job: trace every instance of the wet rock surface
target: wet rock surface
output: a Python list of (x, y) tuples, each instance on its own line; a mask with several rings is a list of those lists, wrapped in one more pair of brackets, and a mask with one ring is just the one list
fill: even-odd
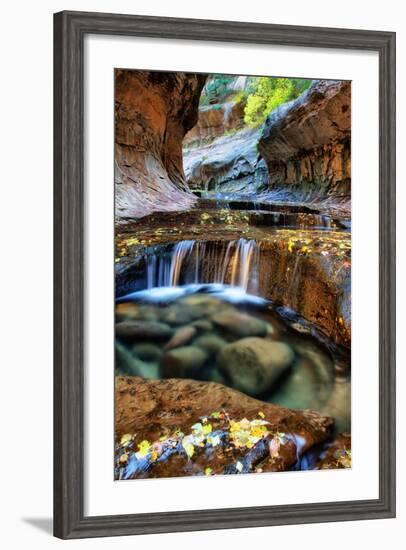
[(267, 188), (268, 178), (268, 172), (266, 164), (260, 157), (256, 146), (261, 132), (257, 129), (243, 129), (217, 138), (208, 144), (204, 144), (198, 147), (185, 149), (183, 154), (186, 179), (191, 189), (209, 192), (214, 191), (225, 193), (235, 193), (258, 192)]
[(117, 479), (127, 479), (147, 477), (168, 477), (188, 475), (206, 475), (288, 470), (295, 466), (301, 456), (330, 437), (333, 424), (332, 419), (311, 411), (296, 411), (261, 402), (218, 384), (185, 380), (147, 380), (135, 377), (117, 377), (115, 385), (115, 400), (117, 461), (115, 474)]

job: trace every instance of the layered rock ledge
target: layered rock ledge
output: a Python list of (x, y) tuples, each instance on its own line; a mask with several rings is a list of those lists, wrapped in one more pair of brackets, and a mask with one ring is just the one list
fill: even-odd
[[(119, 259), (116, 265), (116, 290), (118, 296), (146, 287), (144, 255), (154, 246), (154, 254), (161, 256), (170, 252), (172, 244), (168, 243), (168, 234), (172, 243), (186, 239), (197, 239), (205, 243), (210, 263), (202, 260), (199, 269), (203, 281), (213, 281), (213, 271), (217, 265), (223, 265), (225, 251), (232, 240), (236, 242), (243, 236), (247, 239), (255, 239), (258, 244), (258, 295), (271, 300), (276, 304), (291, 309), (316, 326), (335, 343), (349, 347), (351, 342), (351, 233), (333, 230), (328, 232), (310, 228), (315, 219), (312, 214), (292, 214), (240, 211), (202, 211), (197, 210), (157, 217), (147, 217), (137, 225), (137, 238), (133, 237), (132, 233), (117, 235), (116, 243)], [(300, 222), (303, 227), (309, 222), (309, 228), (291, 229), (276, 226), (271, 232), (268, 225), (285, 221), (288, 225)], [(224, 282), (229, 285), (231, 278), (230, 270), (224, 270)], [(202, 237), (202, 224), (205, 228)]]
[(185, 135), (197, 122), (199, 97), (207, 76), (193, 73), (172, 73), (128, 70), (117, 69), (115, 75), (115, 194), (116, 218), (118, 222), (127, 217), (140, 217), (155, 211), (181, 210), (190, 207), (196, 200), (186, 184), (182, 162), (182, 142)]

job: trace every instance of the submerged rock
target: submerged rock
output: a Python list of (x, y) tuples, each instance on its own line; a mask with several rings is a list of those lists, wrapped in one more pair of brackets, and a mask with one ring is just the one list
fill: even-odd
[(163, 352), (160, 346), (149, 343), (140, 343), (135, 345), (134, 345), (132, 349), (136, 356), (140, 358), (141, 360), (149, 362), (154, 362), (158, 361), (158, 363)]
[(217, 325), (223, 329), (233, 334), (241, 337), (248, 336), (264, 336), (267, 332), (267, 325), (264, 321), (243, 313), (239, 313), (238, 311), (224, 311), (212, 316), (211, 320)]
[(116, 479), (126, 479), (148, 477), (172, 477), (190, 475), (206, 475), (289, 470), (295, 465), (298, 459), (310, 449), (325, 442), (330, 437), (333, 424), (332, 419), (311, 411), (291, 410), (256, 400), (219, 384), (186, 380), (145, 380), (135, 377), (117, 377), (115, 385), (116, 451)]
[(117, 338), (125, 342), (146, 341), (150, 340), (155, 341), (163, 341), (167, 340), (172, 336), (173, 330), (167, 324), (151, 321), (124, 321), (117, 323), (115, 329)]
[(205, 319), (203, 319), (199, 320), (193, 321), (192, 325), (198, 330), (202, 332), (209, 332), (213, 329), (213, 325), (210, 321)]
[(193, 345), (197, 346), (201, 348), (211, 354), (215, 355), (228, 343), (224, 339), (219, 336), (215, 334), (205, 334), (198, 337), (194, 340)]
[(189, 342), (196, 335), (197, 331), (196, 327), (190, 326), (186, 326), (177, 330), (170, 340), (166, 343), (165, 348), (167, 350), (178, 347), (183, 346)]
[(161, 311), (160, 317), (161, 321), (162, 321), (171, 325), (178, 326), (186, 325), (191, 321), (191, 317), (185, 307), (174, 305), (173, 306), (169, 306), (165, 308)]
[(148, 379), (156, 379), (159, 374), (159, 370), (158, 363), (146, 362), (135, 356), (123, 345), (116, 341), (115, 348), (115, 369), (119, 374), (124, 375), (139, 376)]
[(162, 376), (166, 378), (174, 377), (175, 378), (186, 378), (195, 376), (197, 374), (208, 358), (208, 354), (200, 348), (192, 346), (182, 346), (166, 352), (162, 357), (160, 364)]
[(227, 345), (223, 348), (218, 357), (218, 365), (221, 370), (231, 382), (234, 387), (242, 391), (251, 395), (260, 395), (272, 389), (275, 383), (290, 367), (294, 359), (294, 353), (290, 347), (286, 344), (281, 342), (275, 342), (258, 338), (252, 337), (243, 339)]

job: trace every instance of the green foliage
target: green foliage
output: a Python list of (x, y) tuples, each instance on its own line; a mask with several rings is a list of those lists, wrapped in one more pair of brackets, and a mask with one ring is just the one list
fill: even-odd
[(305, 90), (310, 86), (312, 80), (266, 77), (252, 77), (249, 81), (247, 87), (247, 100), (244, 113), (245, 113), (244, 121), (251, 126), (257, 126), (263, 123), (270, 112), (271, 112), (280, 105), (296, 98)]
[(234, 81), (236, 77), (225, 75), (217, 74), (213, 74), (205, 86), (204, 91), (201, 97), (200, 102), (201, 105), (207, 105), (221, 98), (225, 97), (231, 93), (230, 86)]
[(236, 93), (236, 94), (232, 96), (231, 100), (236, 103), (240, 103), (242, 101), (246, 98), (246, 95), (245, 90), (241, 90)]
[(246, 102), (244, 113), (244, 119), (246, 124), (254, 127), (263, 123), (270, 112), (271, 112), (280, 105), (296, 98), (305, 90), (309, 87), (312, 81), (307, 79), (277, 78), (279, 77), (250, 77), (248, 78), (244, 89), (236, 92), (231, 89), (231, 85), (235, 82), (235, 76), (231, 76), (219, 74), (212, 74), (207, 82), (200, 99), (200, 106), (212, 104), (214, 109), (220, 109), (222, 102), (227, 99), (237, 103), (242, 101)]

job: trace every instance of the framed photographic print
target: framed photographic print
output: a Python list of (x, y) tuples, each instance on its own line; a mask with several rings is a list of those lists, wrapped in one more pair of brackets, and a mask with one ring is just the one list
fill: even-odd
[(61, 538), (73, 538), (394, 517), (395, 504), (395, 34), (390, 32), (302, 27), (73, 12), (55, 14), (55, 488), (54, 533)]

